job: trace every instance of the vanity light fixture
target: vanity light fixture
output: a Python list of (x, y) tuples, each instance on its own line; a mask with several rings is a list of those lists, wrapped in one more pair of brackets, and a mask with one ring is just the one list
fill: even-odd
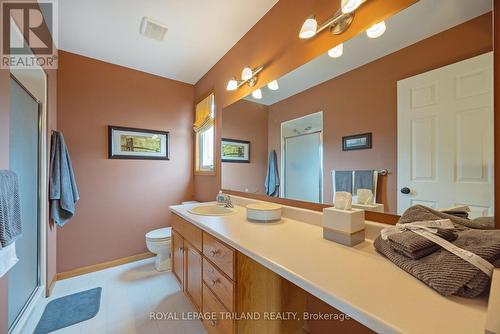
[(238, 80), (233, 77), (233, 78), (228, 81), (226, 88), (229, 91), (233, 91), (239, 88), (246, 83), (247, 83), (249, 87), (253, 87), (256, 83), (258, 79), (257, 75), (263, 68), (263, 66), (253, 69), (248, 66), (246, 66), (242, 71), (241, 76), (241, 80)]
[(229, 91), (233, 91), (237, 89), (238, 87), (238, 82), (237, 80), (233, 78), (234, 79), (229, 80), (228, 84), (227, 85), (227, 90)]
[(347, 30), (351, 24), (354, 18), (355, 10), (367, 0), (341, 0), (341, 9), (336, 12), (330, 19), (319, 25), (314, 15), (312, 15), (305, 20), (300, 30), (299, 35), (300, 39), (307, 39), (313, 37), (322, 31), (328, 28), (332, 34), (336, 35), (341, 34)]
[(386, 28), (385, 21), (378, 22), (380, 23), (375, 24), (366, 30), (367, 36), (370, 38), (377, 38), (383, 35), (386, 30)]
[(362, 1), (363, 0), (342, 0), (341, 4), (341, 8), (342, 12), (346, 14), (349, 13), (353, 12), (355, 10), (361, 5)]
[(343, 52), (343, 43), (341, 43), (328, 51), (328, 56), (330, 56), (332, 58), (337, 58), (342, 56)]
[(275, 91), (279, 89), (279, 86), (277, 80), (272, 80), (274, 81), (269, 82), (267, 86), (268, 86), (269, 89)]
[(261, 89), (257, 89), (252, 92), (252, 97), (256, 99), (262, 99), (262, 93)]
[(252, 69), (248, 66), (246, 66), (242, 71), (241, 75), (241, 79), (244, 80), (249, 80), (253, 75)]
[(299, 36), (302, 39), (307, 39), (313, 37), (317, 32), (318, 25), (315, 16), (310, 16), (312, 17), (307, 18), (303, 24), (300, 31)]

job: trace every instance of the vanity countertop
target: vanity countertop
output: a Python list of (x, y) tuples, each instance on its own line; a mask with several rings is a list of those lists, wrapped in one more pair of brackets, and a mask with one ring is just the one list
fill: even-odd
[(236, 213), (228, 216), (200, 216), (189, 213), (189, 209), (199, 204), (193, 204), (170, 206), (171, 211), (230, 245), (232, 247), (339, 310), (349, 315), (355, 320), (380, 333), (484, 333), (487, 310), (487, 302), (485, 298), (468, 299), (456, 297), (445, 298), (396, 266), (376, 252), (371, 241), (366, 241), (354, 247), (348, 247), (323, 239), (322, 234), (322, 227), (283, 217), (281, 223), (269, 224), (253, 223), (246, 220), (245, 207), (235, 206)]

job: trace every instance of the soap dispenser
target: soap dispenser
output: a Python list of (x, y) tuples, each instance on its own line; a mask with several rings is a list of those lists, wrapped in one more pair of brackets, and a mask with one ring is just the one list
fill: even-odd
[(223, 190), (220, 190), (216, 197), (216, 201), (218, 206), (224, 206), (225, 202), (225, 196), (222, 191)]

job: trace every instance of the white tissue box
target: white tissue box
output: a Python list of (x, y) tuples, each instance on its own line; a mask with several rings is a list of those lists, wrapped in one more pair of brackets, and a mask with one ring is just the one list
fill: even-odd
[(364, 210), (353, 208), (350, 210), (342, 210), (332, 207), (323, 209), (323, 226), (331, 230), (334, 230), (349, 234), (352, 234), (364, 230), (365, 226), (365, 219)]
[(323, 238), (327, 240), (336, 242), (337, 243), (352, 247), (364, 241), (365, 239), (365, 231), (364, 229), (360, 231), (351, 234), (342, 232), (336, 230), (332, 230), (326, 227), (323, 227)]

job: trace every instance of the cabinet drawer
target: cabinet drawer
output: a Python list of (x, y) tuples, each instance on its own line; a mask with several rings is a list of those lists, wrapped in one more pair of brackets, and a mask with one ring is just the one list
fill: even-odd
[(183, 238), (189, 241), (191, 245), (192, 245), (196, 248), (201, 252), (202, 250), (202, 230), (198, 228), (189, 222), (185, 220), (174, 214), (172, 216), (172, 226), (177, 232), (181, 234)]
[[(227, 318), (227, 311), (221, 303), (217, 299), (207, 286), (204, 283), (203, 288), (203, 310), (204, 314), (210, 314), (215, 316), (215, 319), (204, 319), (203, 322), (209, 334), (233, 334), (234, 330), (234, 321)], [(223, 314), (226, 314), (225, 318), (222, 317)]]
[(207, 260), (203, 258), (203, 280), (205, 283), (219, 299), (222, 303), (230, 312), (234, 312), (234, 283), (223, 275), (220, 271)]
[(218, 268), (222, 270), (227, 276), (233, 280), (235, 279), (234, 271), (235, 255), (235, 250), (219, 241), (210, 235), (204, 232), (203, 235), (203, 254), (211, 261), (216, 264)]

